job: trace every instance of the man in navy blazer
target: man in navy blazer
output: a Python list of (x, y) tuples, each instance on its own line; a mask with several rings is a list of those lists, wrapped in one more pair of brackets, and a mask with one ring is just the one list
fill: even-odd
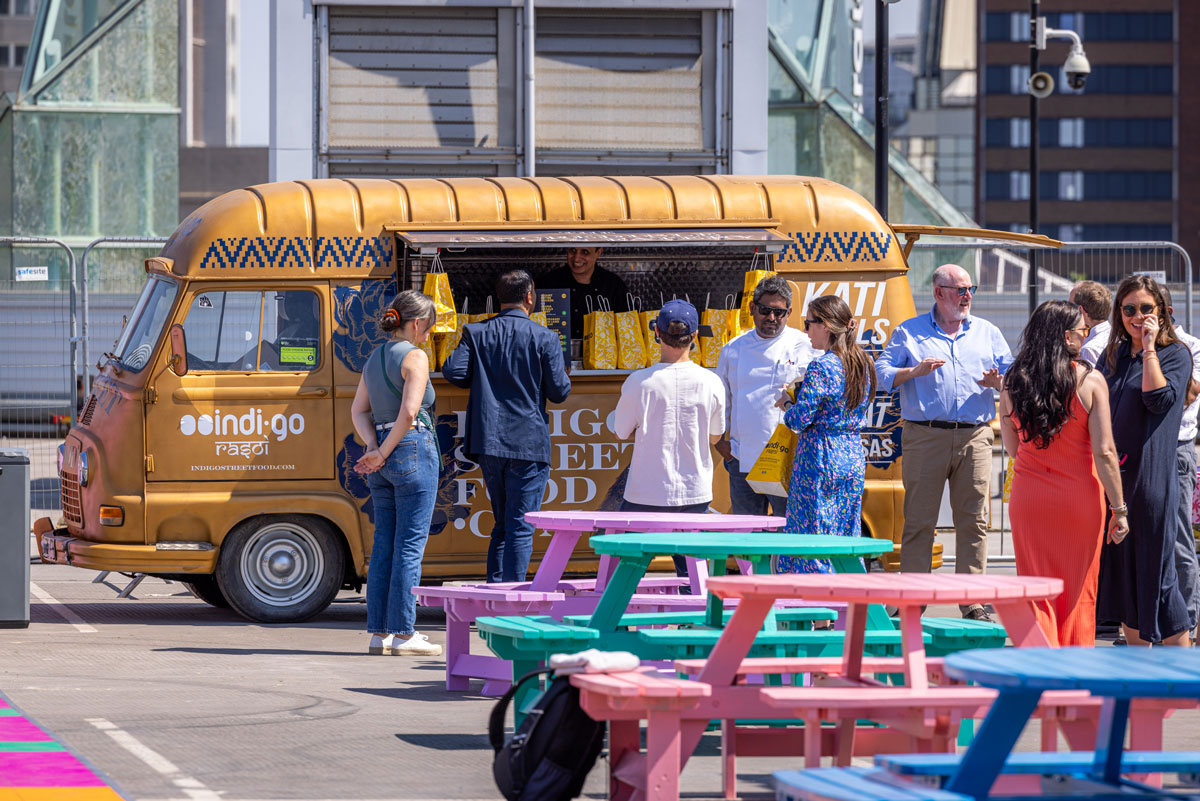
[(469, 389), (465, 453), (479, 462), (490, 498), (495, 521), (490, 540), (487, 562), (488, 582), (524, 581), (531, 555), (534, 526), (524, 521), (524, 514), (539, 510), (549, 477), (551, 450), (546, 400), (559, 404), (567, 398), (571, 388), (558, 335), (528, 318), (535, 305), (534, 283), (527, 271), (515, 269), (500, 276), (494, 288), (501, 307), (498, 315), (485, 321), (466, 325), (459, 344), (442, 365), (443, 378), (457, 386)]

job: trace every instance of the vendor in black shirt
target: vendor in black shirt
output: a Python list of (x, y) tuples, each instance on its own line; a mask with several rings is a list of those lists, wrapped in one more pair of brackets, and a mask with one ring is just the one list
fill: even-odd
[(603, 253), (603, 248), (589, 247), (572, 247), (567, 249), (567, 265), (555, 269), (536, 279), (539, 287), (571, 290), (570, 312), (571, 316), (571, 338), (583, 339), (583, 317), (589, 312), (585, 297), (592, 297), (591, 310), (599, 310), (596, 298), (602, 297), (608, 300), (614, 312), (628, 311), (627, 287), (623, 280), (612, 272), (596, 265), (596, 260)]

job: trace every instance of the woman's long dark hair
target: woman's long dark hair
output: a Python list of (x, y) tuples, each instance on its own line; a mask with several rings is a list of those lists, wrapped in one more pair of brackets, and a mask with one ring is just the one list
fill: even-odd
[[(1079, 327), (1083, 317), (1080, 307), (1067, 301), (1055, 300), (1042, 303), (1034, 312), (1022, 334), (1020, 347), (1014, 361), (1005, 374), (1004, 387), (1008, 391), (1021, 439), (1044, 450), (1062, 429), (1070, 415), (1072, 397), (1077, 389), (1077, 379), (1072, 356), (1066, 346), (1065, 332)], [(1085, 362), (1081, 362), (1087, 371), (1092, 367)]]
[(1115, 293), (1112, 311), (1110, 339), (1106, 351), (1107, 364), (1110, 374), (1116, 370), (1117, 354), (1121, 345), (1126, 343), (1133, 344), (1130, 335), (1125, 327), (1121, 309), (1126, 297), (1133, 292), (1144, 289), (1154, 297), (1159, 323), (1159, 331), (1156, 337), (1156, 349), (1179, 341), (1167, 312), (1167, 304), (1161, 288), (1153, 278), (1143, 274), (1133, 274), (1122, 280)]
[(853, 318), (846, 302), (836, 295), (824, 295), (809, 302), (808, 311), (810, 317), (824, 323), (830, 334), (829, 350), (838, 356), (843, 366), (846, 383), (844, 398), (848, 410), (859, 406), (865, 398), (874, 396), (876, 378), (873, 360), (856, 341), (857, 320)]

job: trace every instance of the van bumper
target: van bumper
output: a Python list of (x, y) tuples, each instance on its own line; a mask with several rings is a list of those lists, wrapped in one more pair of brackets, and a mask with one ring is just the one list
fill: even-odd
[(161, 550), (152, 545), (133, 545), (90, 542), (71, 536), (66, 528), (36, 532), (39, 551), (43, 563), (68, 565), (89, 570), (152, 574), (211, 574), (215, 569), (217, 553), (215, 549), (200, 551)]

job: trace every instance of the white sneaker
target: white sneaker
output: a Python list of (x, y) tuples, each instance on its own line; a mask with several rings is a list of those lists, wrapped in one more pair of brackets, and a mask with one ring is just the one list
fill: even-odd
[(368, 651), (369, 655), (384, 655), (387, 651), (386, 641), (391, 638), (377, 634), (373, 634), (370, 639)]
[(390, 654), (394, 656), (439, 656), (442, 652), (442, 646), (430, 642), (425, 634), (417, 632), (410, 638), (404, 639), (396, 635), (390, 635), (387, 639)]

